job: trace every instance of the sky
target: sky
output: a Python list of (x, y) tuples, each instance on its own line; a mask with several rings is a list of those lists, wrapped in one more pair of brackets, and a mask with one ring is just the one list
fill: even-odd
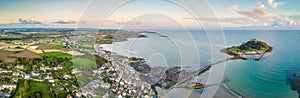
[(164, 28), (170, 29), (181, 28), (189, 28), (193, 29), (214, 28), (243, 29), (300, 29), (300, 13), (298, 4), (300, 4), (300, 0), (126, 0), (58, 0), (0, 0), (0, 28), (11, 27), (52, 27), (73, 28), (77, 27), (94, 28), (143, 28), (147, 29)]

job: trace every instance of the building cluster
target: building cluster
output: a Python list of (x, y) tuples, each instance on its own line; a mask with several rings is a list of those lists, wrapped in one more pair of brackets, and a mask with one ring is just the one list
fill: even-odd
[[(12, 92), (15, 91), (17, 86), (16, 86), (19, 80), (28, 80), (40, 82), (47, 81), (49, 82), (52, 88), (52, 90), (56, 90), (56, 89), (60, 90), (77, 89), (73, 87), (76, 84), (70, 84), (71, 85), (70, 88), (65, 88), (68, 86), (57, 86), (63, 84), (68, 84), (66, 81), (66, 83), (54, 82), (57, 81), (60, 79), (68, 80), (72, 79), (74, 75), (63, 72), (64, 67), (62, 65), (52, 66), (45, 66), (44, 64), (39, 66), (35, 65), (29, 65), (17, 64), (19, 65), (15, 65), (12, 70), (0, 69), (0, 73), (1, 77), (6, 77), (0, 80), (0, 97), (10, 97)], [(53, 77), (53, 76), (56, 72), (63, 73), (62, 78)], [(25, 67), (28, 66), (32, 66), (32, 70), (29, 71), (29, 69)]]
[(157, 95), (149, 83), (145, 82), (140, 79), (140, 73), (135, 70), (132, 67), (128, 65), (130, 61), (129, 61), (127, 57), (125, 57), (118, 55), (112, 53), (108, 51), (104, 51), (100, 50), (101, 51), (98, 51), (100, 56), (108, 60), (108, 63), (107, 63), (103, 65), (98, 69), (93, 71), (94, 76), (98, 76), (100, 80), (97, 80), (93, 81), (81, 88), (81, 91), (76, 94), (80, 96), (85, 95), (92, 95), (96, 96), (95, 92), (92, 90), (98, 87), (99, 87), (111, 90), (113, 92), (119, 97), (121, 98), (125, 97), (129, 97), (140, 98), (138, 97), (146, 98), (150, 98), (157, 97)]

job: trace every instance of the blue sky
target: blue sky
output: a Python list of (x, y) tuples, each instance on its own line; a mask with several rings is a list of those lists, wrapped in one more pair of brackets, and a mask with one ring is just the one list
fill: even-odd
[[(119, 28), (123, 27), (130, 28), (176, 28), (180, 27), (191, 28), (201, 28), (201, 25), (210, 28), (219, 27), (221, 26), (225, 28), (250, 28), (257, 29), (255, 28), (280, 29), (300, 29), (300, 12), (298, 11), (300, 2), (299, 0), (205, 0), (184, 0), (174, 0), (169, 1), (165, 0), (131, 0), (129, 3), (124, 0), (50, 0), (0, 0), (0, 27), (79, 27), (99, 27), (99, 25), (108, 28)], [(201, 12), (196, 12), (197, 18), (192, 11), (196, 9)], [(207, 13), (215, 13), (213, 15)]]

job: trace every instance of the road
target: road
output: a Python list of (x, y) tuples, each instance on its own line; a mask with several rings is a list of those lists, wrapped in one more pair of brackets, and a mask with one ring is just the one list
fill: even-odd
[(195, 76), (205, 72), (205, 71), (210, 70), (208, 69), (212, 67), (211, 66), (219, 64), (226, 61), (234, 59), (235, 58), (228, 58), (223, 60), (222, 60), (215, 63), (213, 63), (209, 65), (208, 65), (201, 69), (195, 72), (192, 73), (194, 74), (188, 75), (190, 76), (186, 78), (176, 83), (176, 84), (169, 88), (170, 89), (171, 89), (179, 85), (192, 78)]

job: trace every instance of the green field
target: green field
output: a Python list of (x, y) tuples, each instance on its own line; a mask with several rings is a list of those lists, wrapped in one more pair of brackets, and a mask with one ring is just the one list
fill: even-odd
[(61, 45), (58, 45), (54, 47), (51, 49), (56, 49), (57, 50), (65, 48)]
[(46, 52), (38, 55), (40, 55), (40, 56), (45, 57), (49, 57), (52, 58), (50, 57), (54, 58), (52, 57), (61, 58), (65, 58), (72, 59), (73, 56), (69, 54), (60, 52)]
[(72, 60), (74, 62), (72, 63), (78, 66), (90, 67), (96, 64), (96, 62), (92, 60), (85, 58), (76, 58)]
[(24, 45), (24, 42), (21, 40), (14, 40), (10, 42), (13, 44), (20, 45)]
[(40, 47), (36, 48), (41, 50), (45, 49), (51, 49), (55, 47), (57, 45), (45, 43), (42, 43), (38, 45)]
[(64, 41), (62, 40), (56, 40), (53, 42), (60, 44)]
[(51, 91), (50, 92), (50, 87), (49, 87), (47, 82), (38, 82), (27, 80), (20, 80), (20, 82), (18, 84), (16, 91), (12, 96), (14, 97), (12, 98), (53, 98), (53, 95)]
[(21, 39), (24, 38), (24, 35), (18, 34), (4, 34), (6, 35), (1, 35), (0, 39), (3, 40), (17, 39)]
[(51, 35), (48, 37), (54, 37), (54, 38), (62, 36), (63, 35), (59, 35), (53, 34), (55, 35)]
[(79, 42), (79, 44), (80, 44), (82, 48), (87, 49), (94, 49), (94, 42)]
[(0, 35), (0, 40), (18, 40), (32, 38), (50, 38), (48, 37), (56, 38), (62, 36), (58, 34), (6, 34), (4, 35)]
[(51, 37), (56, 38), (54, 37), (59, 37), (62, 35), (52, 34), (30, 34), (25, 36), (28, 38), (47, 38)]

